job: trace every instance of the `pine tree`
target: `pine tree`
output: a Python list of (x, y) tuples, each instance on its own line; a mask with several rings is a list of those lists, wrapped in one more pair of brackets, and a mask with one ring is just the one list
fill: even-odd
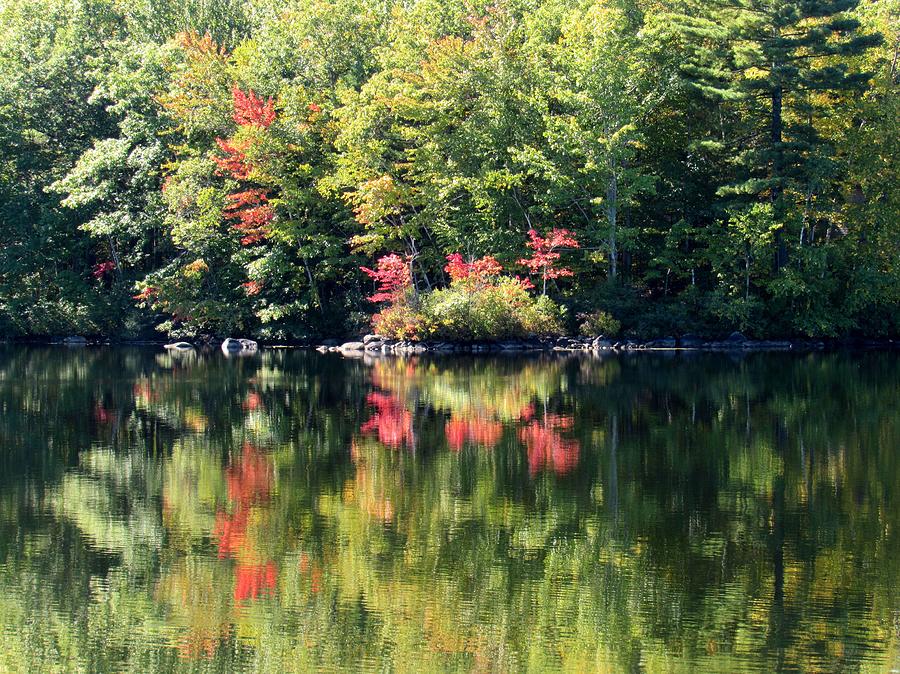
[[(880, 36), (860, 34), (858, 21), (849, 14), (858, 6), (858, 0), (730, 0), (714, 4), (702, 3), (695, 11), (674, 15), (672, 24), (684, 38), (689, 55), (683, 69), (688, 80), (704, 97), (718, 100), (723, 111), (723, 124), (717, 140), (706, 144), (730, 152), (735, 170), (729, 183), (720, 189), (720, 194), (768, 198), (774, 206), (776, 217), (783, 222), (790, 204), (786, 192), (803, 193), (822, 180), (829, 167), (816, 131), (816, 119), (821, 116), (819, 108), (842, 93), (864, 90), (870, 74), (851, 70), (849, 59), (880, 43)], [(787, 252), (783, 228), (776, 232), (776, 270), (786, 264)], [(731, 133), (725, 131), (729, 121), (736, 122)]]

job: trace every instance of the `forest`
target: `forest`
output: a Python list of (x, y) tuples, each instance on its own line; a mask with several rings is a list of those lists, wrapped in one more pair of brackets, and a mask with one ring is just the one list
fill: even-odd
[(900, 326), (900, 0), (0, 0), (0, 338), (77, 334), (118, 338), (250, 335), (263, 340), (307, 340), (372, 330), (399, 337), (465, 338), (546, 331), (624, 334), (643, 337), (680, 334), (721, 335), (736, 329), (754, 337), (893, 337)]

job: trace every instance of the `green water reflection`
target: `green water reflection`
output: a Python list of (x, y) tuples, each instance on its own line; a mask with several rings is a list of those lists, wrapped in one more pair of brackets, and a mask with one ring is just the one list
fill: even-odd
[(334, 669), (408, 671), (889, 671), (900, 666), (900, 360), (892, 354), (582, 357), (351, 360), (297, 351), (268, 351), (246, 358), (136, 350), (0, 349), (0, 671), (243, 671), (284, 672)]

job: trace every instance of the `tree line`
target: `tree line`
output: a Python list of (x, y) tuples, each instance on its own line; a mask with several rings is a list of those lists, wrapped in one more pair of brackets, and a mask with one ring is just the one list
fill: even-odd
[[(742, 332), (758, 336), (885, 336), (898, 334), (900, 289), (900, 103), (900, 3), (896, 0), (495, 0), (216, 0), (83, 0), (18, 0), (0, 5), (0, 201), (0, 335), (17, 336), (79, 333), (130, 337), (161, 331), (174, 336), (250, 334), (269, 339), (301, 339), (365, 330), (373, 310), (374, 283), (362, 269), (393, 253), (408, 263), (411, 286), (428, 292), (451, 284), (448, 267), (488, 259), (535, 281), (533, 293), (552, 296), (569, 328), (599, 310), (630, 335)], [(570, 274), (547, 277), (524, 265), (530, 240), (557, 231), (568, 232), (579, 245), (561, 251)]]

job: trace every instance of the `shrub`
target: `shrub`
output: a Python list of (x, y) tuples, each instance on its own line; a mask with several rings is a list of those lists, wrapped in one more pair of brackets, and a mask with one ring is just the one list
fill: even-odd
[(428, 333), (426, 318), (415, 307), (413, 297), (405, 296), (374, 315), (372, 319), (372, 326), (375, 333), (390, 339), (410, 340), (421, 339)]
[(448, 255), (445, 269), (451, 280), (450, 286), (424, 295), (416, 295), (412, 288), (409, 261), (395, 254), (382, 257), (375, 269), (362, 268), (378, 285), (376, 294), (368, 299), (387, 305), (371, 319), (375, 332), (387, 338), (419, 340), (429, 338), (464, 341), (561, 334), (563, 310), (546, 296), (534, 298), (529, 292), (534, 286), (526, 279), (501, 275), (502, 267), (491, 255), (467, 263), (459, 253)]
[(527, 285), (517, 278), (509, 277), (498, 277), (493, 282), (481, 284), (475, 287), (454, 283), (448, 288), (435, 291), (422, 299), (422, 310), (428, 329), (428, 336), (433, 338), (466, 341), (532, 336), (562, 334), (561, 308), (547, 297), (532, 297), (528, 292)]
[(580, 331), (583, 336), (594, 336), (601, 335), (609, 337), (613, 337), (617, 335), (621, 327), (620, 322), (614, 318), (608, 312), (601, 310), (597, 310), (590, 313), (581, 315), (582, 319), (580, 326)]

